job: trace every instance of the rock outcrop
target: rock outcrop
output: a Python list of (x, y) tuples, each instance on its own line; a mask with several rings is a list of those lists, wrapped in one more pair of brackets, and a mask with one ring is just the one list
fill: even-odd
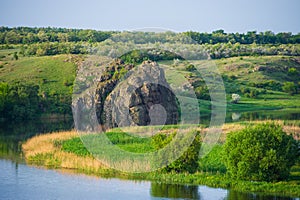
[(134, 68), (132, 65), (126, 65), (121, 61), (119, 60), (108, 67), (100, 78), (96, 92), (96, 110), (98, 121), (105, 129), (116, 127), (132, 126), (139, 125), (137, 126), (155, 125), (174, 124), (178, 123), (179, 117), (179, 106), (176, 98), (165, 78), (164, 70), (158, 66), (157, 62), (147, 61), (143, 62), (141, 65)]

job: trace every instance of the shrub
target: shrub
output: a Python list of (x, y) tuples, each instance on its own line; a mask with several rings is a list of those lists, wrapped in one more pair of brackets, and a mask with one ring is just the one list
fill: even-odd
[(298, 153), (299, 155), (298, 142), (293, 137), (283, 132), (282, 127), (273, 123), (267, 123), (265, 124), (260, 124), (253, 127), (248, 127), (238, 132), (229, 134), (226, 142), (224, 146), (224, 156), (223, 158), (229, 175), (237, 179), (259, 181), (272, 181), (283, 180), (288, 178), (291, 167), (295, 164)]
[[(158, 152), (154, 157), (154, 165), (164, 168), (160, 169), (164, 172), (176, 172), (180, 173), (185, 172), (193, 173), (197, 171), (199, 164), (198, 162), (199, 158), (199, 153), (201, 145), (201, 137), (199, 132), (194, 132), (197, 130), (193, 130), (185, 134), (190, 134), (195, 135), (194, 140), (184, 153), (177, 159), (171, 163), (164, 167), (164, 163), (168, 163), (168, 161), (173, 160), (173, 156), (177, 154), (178, 149), (182, 149), (187, 143), (186, 139), (191, 136), (186, 137), (181, 134), (179, 136), (174, 133), (169, 135), (163, 134), (162, 133), (154, 135), (152, 138), (152, 144), (157, 151), (163, 148), (169, 148), (167, 152), (162, 151), (158, 151)], [(170, 145), (167, 147), (165, 146), (170, 143), (174, 137), (178, 137), (174, 145)]]
[(210, 96), (208, 88), (206, 85), (201, 86), (197, 87), (196, 87), (194, 91), (195, 91), (195, 95), (196, 95), (198, 99), (210, 100), (211, 97)]
[(282, 89), (283, 91), (288, 93), (292, 95), (296, 94), (297, 92), (297, 86), (293, 83), (295, 82), (285, 82), (282, 87)]
[(296, 68), (292, 67), (293, 68), (289, 68), (288, 71), (288, 75), (295, 76), (293, 75), (297, 75), (297, 71)]
[(189, 72), (196, 71), (197, 70), (194, 65), (190, 64), (187, 66), (186, 65), (186, 69), (185, 67), (186, 71), (191, 71)]

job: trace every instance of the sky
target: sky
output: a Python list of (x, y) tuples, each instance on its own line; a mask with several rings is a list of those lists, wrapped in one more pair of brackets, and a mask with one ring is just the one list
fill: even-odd
[(170, 30), (178, 32), (188, 31), (211, 32), (215, 30), (223, 29), (226, 32), (239, 32), (256, 31), (261, 32), (269, 30), (275, 32), (285, 32), (300, 33), (300, 0), (104, 0), (0, 0), (0, 26), (16, 27), (17, 26), (42, 27), (54, 27), (75, 28), (105, 30), (133, 30), (153, 27)]

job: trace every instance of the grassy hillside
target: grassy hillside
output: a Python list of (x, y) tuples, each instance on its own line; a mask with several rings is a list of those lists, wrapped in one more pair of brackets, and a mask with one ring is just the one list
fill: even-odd
[[(300, 73), (300, 57), (271, 56), (254, 56), (250, 57), (237, 57), (217, 60), (215, 61), (221, 73), (226, 75), (230, 77), (234, 77), (238, 81), (243, 84), (259, 83), (263, 83), (267, 81), (271, 81), (271, 80), (279, 82), (290, 81), (294, 81), (297, 77), (298, 81), (300, 81), (299, 77)], [(290, 74), (288, 70), (295, 67), (296, 71), (294, 74)]]
[(61, 94), (68, 94), (72, 92), (71, 87), (75, 78), (76, 70), (77, 68), (76, 63), (78, 63), (81, 58), (79, 56), (67, 55), (46, 56), (40, 57), (19, 57), (18, 60), (13, 60), (12, 55), (12, 50), (0, 50), (0, 57), (6, 56), (0, 60), (0, 82), (21, 82), (37, 84), (40, 86), (40, 90), (41, 92)]
[(0, 119), (15, 119), (20, 120), (31, 119), (46, 115), (47, 116), (57, 117), (60, 115), (71, 115), (71, 99), (73, 88), (73, 84), (75, 77), (77, 66), (82, 59), (82, 56), (66, 55), (61, 55), (37, 57), (30, 57), (16, 56), (17, 49), (11, 49), (7, 50), (0, 50), (0, 113), (1, 111)]
[[(300, 89), (300, 57), (294, 56), (251, 56), (249, 57), (241, 57), (225, 58), (211, 61), (216, 65), (222, 76), (226, 91), (228, 104), (227, 111), (232, 112), (239, 112), (264, 110), (287, 109), (300, 110), (300, 94), (293, 94), (283, 90), (283, 85), (287, 82), (293, 82), (299, 93)], [(0, 82), (5, 82), (12, 84), (17, 82), (20, 83), (38, 85), (39, 89), (38, 94), (46, 100), (51, 99), (56, 103), (61, 101), (64, 104), (70, 104), (72, 92), (72, 85), (76, 75), (77, 66), (84, 60), (84, 55), (64, 55), (44, 56), (38, 57), (34, 56), (30, 57), (22, 56), (18, 53), (17, 59), (14, 54), (19, 49), (8, 49), (4, 50), (0, 50)], [(200, 109), (202, 114), (208, 114), (210, 111), (209, 95), (205, 83), (201, 77), (188, 69), (186, 64), (174, 66), (173, 61), (163, 61), (159, 64), (169, 65), (166, 71), (168, 81), (172, 84), (179, 81), (174, 71), (178, 72), (185, 77), (189, 77), (193, 83), (194, 89), (199, 101)], [(241, 101), (237, 104), (231, 104), (231, 94), (234, 93), (241, 95)], [(65, 113), (67, 109), (53, 109), (46, 109), (46, 112), (56, 113)], [(68, 108), (66, 112), (70, 112), (70, 108)], [(202, 61), (197, 61), (200, 65)]]

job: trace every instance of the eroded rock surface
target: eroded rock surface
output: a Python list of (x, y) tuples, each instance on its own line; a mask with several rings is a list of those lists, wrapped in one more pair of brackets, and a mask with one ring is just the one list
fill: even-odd
[(179, 106), (176, 98), (165, 78), (164, 70), (158, 66), (157, 62), (147, 61), (143, 62), (140, 66), (135, 67), (126, 65), (121, 61), (119, 60), (108, 67), (101, 77), (96, 90), (96, 110), (98, 121), (105, 129), (116, 127), (131, 126), (137, 125), (141, 126), (150, 125), (177, 124), (179, 119)]

